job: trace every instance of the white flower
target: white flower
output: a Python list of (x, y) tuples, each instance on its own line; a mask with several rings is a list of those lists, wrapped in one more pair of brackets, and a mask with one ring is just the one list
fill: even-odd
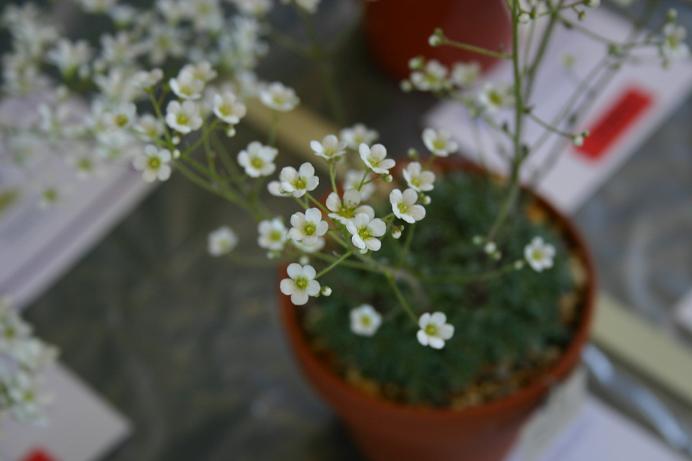
[(376, 333), (380, 326), (382, 321), (381, 315), (370, 305), (365, 304), (355, 308), (350, 311), (350, 322), (351, 330), (354, 334), (371, 337)]
[(409, 187), (418, 192), (424, 192), (433, 190), (434, 186), (435, 176), (434, 172), (422, 170), (422, 165), (418, 162), (411, 162), (405, 168), (402, 173)]
[(314, 168), (310, 163), (306, 162), (300, 166), (298, 171), (292, 167), (284, 167), (281, 171), (279, 176), (280, 182), (280, 189), (282, 194), (289, 194), (297, 198), (302, 197), (307, 192), (314, 190), (319, 185), (319, 178), (315, 174)]
[(374, 210), (369, 205), (360, 205), (361, 199), (361, 194), (357, 191), (353, 189), (349, 189), (344, 192), (342, 200), (337, 193), (333, 192), (327, 197), (326, 204), (327, 208), (332, 212), (327, 215), (331, 218), (345, 225), (354, 219), (356, 215), (362, 213), (367, 214), (370, 218), (374, 218)]
[(344, 145), (335, 135), (330, 134), (324, 137), (322, 141), (313, 140), (309, 143), (311, 148), (316, 155), (327, 160), (331, 160), (340, 157), (345, 154)]
[(391, 190), (389, 197), (393, 212), (398, 218), (412, 224), (423, 219), (426, 214), (425, 208), (421, 205), (417, 204), (418, 195), (416, 191), (408, 187), (403, 193), (398, 189)]
[(426, 63), (425, 67), (421, 70), (413, 72), (410, 77), (410, 80), (416, 89), (423, 91), (438, 91), (446, 88), (448, 84), (447, 79), (447, 68), (439, 62), (435, 60), (431, 60)]
[(164, 131), (164, 127), (161, 121), (157, 118), (150, 114), (146, 114), (141, 116), (135, 126), (135, 130), (140, 136), (143, 141), (154, 141), (160, 138)]
[(359, 145), (359, 151), (360, 157), (367, 167), (375, 173), (380, 174), (389, 174), (389, 170), (395, 166), (395, 160), (386, 158), (387, 154), (386, 148), (381, 144), (376, 144), (371, 147), (364, 143)]
[(200, 114), (200, 110), (197, 104), (192, 101), (184, 101), (182, 104), (177, 101), (171, 101), (167, 106), (167, 111), (165, 120), (168, 126), (182, 134), (186, 134), (198, 129), (202, 126), (203, 120)]
[(684, 40), (686, 36), (686, 30), (683, 26), (671, 23), (665, 25), (663, 32), (663, 42), (661, 48), (661, 52), (666, 59), (678, 59), (687, 57), (689, 53), (689, 49)]
[(53, 49), (49, 51), (46, 55), (47, 60), (57, 66), (64, 75), (69, 75), (83, 68), (88, 63), (92, 53), (90, 46), (86, 41), (81, 40), (74, 43), (62, 38)]
[(435, 156), (446, 157), (451, 153), (455, 152), (458, 148), (458, 144), (451, 138), (451, 134), (444, 130), (437, 130), (430, 128), (426, 128), (423, 132), (422, 138), (425, 145)]
[(280, 285), (280, 290), (283, 294), (291, 297), (291, 302), (295, 305), (302, 305), (306, 304), (310, 296), (315, 297), (319, 295), (320, 291), (320, 283), (315, 279), (316, 273), (315, 268), (310, 265), (306, 265), (302, 266), (296, 263), (290, 263), (287, 269), (288, 278), (281, 280)]
[(223, 226), (211, 232), (208, 237), (208, 251), (211, 256), (218, 257), (229, 253), (238, 245), (238, 237), (228, 226)]
[(285, 112), (293, 110), (299, 104), (299, 99), (296, 95), (294, 90), (286, 86), (279, 82), (274, 82), (262, 88), (259, 95), (261, 102), (268, 107), (275, 110)]
[(308, 208), (305, 213), (297, 212), (291, 216), (290, 221), (292, 227), (289, 231), (288, 235), (293, 241), (302, 242), (309, 246), (317, 242), (319, 238), (326, 234), (328, 230), (328, 223), (322, 219), (321, 211), (317, 208)]
[(321, 237), (316, 240), (307, 243), (304, 241), (292, 241), (293, 245), (300, 251), (304, 253), (314, 253), (319, 251), (323, 249), (326, 243), (324, 238)]
[(359, 123), (349, 128), (341, 129), (340, 136), (341, 142), (347, 147), (356, 151), (361, 144), (365, 144), (369, 145), (375, 141), (378, 137), (378, 133), (374, 130), (369, 129), (364, 125)]
[(381, 248), (381, 244), (379, 237), (383, 236), (386, 232), (386, 225), (384, 221), (378, 218), (374, 218), (370, 215), (365, 213), (359, 213), (353, 220), (348, 222), (347, 229), (352, 236), (352, 242), (362, 253), (366, 253), (368, 250), (373, 251), (377, 251)]
[(153, 23), (149, 31), (149, 36), (146, 42), (147, 54), (152, 63), (159, 65), (166, 61), (169, 56), (180, 58), (184, 55), (186, 49), (183, 35), (181, 29), (172, 24), (158, 23)]
[(352, 190), (359, 191), (361, 200), (367, 200), (375, 192), (375, 185), (369, 182), (372, 178), (370, 173), (366, 171), (352, 170), (348, 170), (345, 175), (343, 185), (345, 191)]
[(270, 220), (264, 220), (259, 223), (258, 228), (259, 237), (258, 238), (258, 245), (263, 248), (273, 251), (280, 251), (282, 250), (287, 239), (287, 230), (281, 218), (277, 217)]
[(514, 99), (511, 86), (498, 87), (489, 82), (484, 85), (484, 86), (478, 96), (478, 101), (482, 107), (483, 107), (489, 112), (494, 113), (501, 109), (513, 106), (514, 104)]
[(480, 74), (480, 65), (476, 62), (470, 62), (468, 63), (457, 63), (453, 66), (450, 78), (450, 81), (458, 87), (468, 87), (476, 83)]
[(159, 149), (153, 145), (148, 145), (144, 148), (144, 152), (137, 154), (133, 161), (133, 165), (136, 170), (141, 171), (143, 179), (147, 182), (152, 182), (156, 180), (163, 181), (167, 180), (171, 174), (171, 168), (169, 164), (171, 160), (171, 153), (165, 149)]
[(595, 8), (599, 6), (600, 6), (600, 0), (584, 0), (584, 5), (588, 7)]
[(553, 261), (555, 254), (555, 248), (551, 245), (544, 242), (542, 238), (538, 237), (534, 237), (530, 243), (524, 247), (524, 255), (527, 262), (536, 272), (540, 272), (553, 266)]
[(234, 93), (230, 91), (226, 91), (221, 94), (215, 94), (213, 97), (213, 111), (216, 116), (223, 121), (229, 124), (238, 124), (241, 118), (245, 116), (246, 112), (246, 107), (242, 101), (240, 101)]
[(184, 68), (177, 77), (169, 80), (169, 83), (172, 90), (179, 98), (187, 100), (195, 100), (201, 98), (205, 85), (204, 81), (196, 78), (191, 70)]
[(223, 14), (218, 0), (185, 0), (181, 2), (184, 6), (186, 15), (191, 19), (196, 30), (201, 31), (219, 32), (223, 26)]
[(108, 111), (108, 117), (106, 121), (107, 126), (116, 129), (122, 129), (131, 125), (136, 119), (136, 106), (132, 103), (125, 103), (113, 108)]
[(196, 64), (189, 64), (183, 67), (181, 71), (183, 73), (189, 73), (196, 79), (206, 84), (212, 80), (217, 76), (217, 72), (216, 72), (208, 61), (202, 61)]
[(445, 346), (445, 341), (451, 339), (454, 334), (454, 326), (446, 322), (446, 315), (441, 312), (436, 312), (432, 313), (425, 313), (420, 316), (419, 321), (419, 329), (417, 333), (417, 338), (420, 344), (424, 346), (428, 346), (435, 349), (441, 349)]
[(263, 145), (257, 141), (253, 141), (247, 146), (246, 150), (241, 151), (238, 155), (238, 162), (244, 169), (248, 176), (255, 178), (272, 174), (275, 170), (274, 160), (278, 153), (277, 149), (272, 147)]
[(163, 77), (163, 70), (156, 68), (149, 71), (139, 71), (133, 75), (132, 79), (134, 82), (136, 87), (141, 90), (148, 90), (152, 88), (160, 82)]

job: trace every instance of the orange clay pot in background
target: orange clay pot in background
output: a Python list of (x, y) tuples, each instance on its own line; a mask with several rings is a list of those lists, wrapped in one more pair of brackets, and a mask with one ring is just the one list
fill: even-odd
[[(280, 316), (295, 357), (308, 380), (324, 399), (344, 421), (362, 452), (369, 460), (377, 461), (500, 461), (505, 458), (517, 438), (521, 428), (535, 409), (540, 406), (552, 387), (566, 378), (578, 366), (582, 349), (587, 341), (594, 308), (595, 274), (591, 259), (583, 240), (571, 221), (538, 195), (538, 201), (554, 221), (558, 223), (576, 256), (582, 260), (586, 274), (586, 287), (579, 321), (570, 344), (552, 367), (537, 377), (533, 383), (506, 397), (487, 403), (462, 409), (440, 408), (404, 405), (367, 394), (344, 381), (334, 370), (314, 353), (303, 332), (298, 316), (299, 308), (294, 307), (285, 296), (280, 295)], [(459, 162), (446, 162), (441, 165), (444, 170), (450, 171), (464, 168)], [(281, 271), (282, 279), (285, 273), (284, 267)]]
[(408, 62), (412, 57), (420, 55), (437, 60), (448, 66), (458, 61), (478, 61), (485, 72), (496, 63), (496, 59), (446, 46), (432, 48), (428, 44), (428, 38), (437, 27), (441, 27), (449, 38), (493, 50), (509, 50), (511, 46), (511, 24), (504, 0), (364, 0), (365, 5), (364, 26), (369, 49), (376, 62), (394, 79), (401, 80), (409, 76)]

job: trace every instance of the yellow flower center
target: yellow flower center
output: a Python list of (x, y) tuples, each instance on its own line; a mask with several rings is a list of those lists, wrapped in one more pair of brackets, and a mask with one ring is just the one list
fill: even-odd
[(438, 328), (436, 325), (432, 324), (428, 324), (424, 329), (425, 333), (430, 336), (435, 336), (438, 332)]
[(306, 235), (310, 235), (309, 236), (314, 234), (316, 230), (316, 228), (315, 224), (311, 223), (306, 223), (304, 226), (303, 230)]
[(250, 161), (251, 166), (256, 169), (261, 169), (264, 165), (264, 160), (259, 157), (252, 157)]
[(305, 189), (307, 185), (306, 182), (302, 177), (298, 177), (293, 183), (294, 188), (299, 189)]
[(177, 123), (181, 125), (186, 125), (189, 121), (189, 120), (188, 116), (182, 113), (178, 113), (176, 119)]
[(115, 122), (118, 127), (124, 127), (129, 122), (129, 118), (126, 115), (122, 114), (118, 114), (115, 118)]
[(403, 202), (400, 202), (397, 206), (399, 211), (403, 214), (407, 213), (409, 210), (409, 205)]
[(269, 239), (273, 241), (278, 241), (282, 240), (283, 234), (278, 230), (272, 230), (269, 235)]
[(153, 156), (148, 159), (148, 160), (147, 164), (150, 170), (155, 170), (159, 169), (161, 165), (161, 159), (157, 157)]
[(301, 276), (295, 279), (295, 286), (301, 290), (305, 290), (303, 289), (307, 288), (308, 284), (309, 283), (307, 278)]

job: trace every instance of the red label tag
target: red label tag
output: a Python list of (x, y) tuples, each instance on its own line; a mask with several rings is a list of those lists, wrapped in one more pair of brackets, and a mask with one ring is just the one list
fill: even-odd
[(589, 130), (589, 134), (586, 138), (584, 144), (575, 150), (593, 160), (597, 160), (605, 154), (609, 148), (637, 119), (643, 115), (653, 102), (653, 98), (648, 91), (636, 87), (629, 87), (624, 91), (610, 108), (603, 114), (597, 120)]
[(33, 451), (20, 461), (57, 461), (57, 460), (42, 450), (37, 449)]

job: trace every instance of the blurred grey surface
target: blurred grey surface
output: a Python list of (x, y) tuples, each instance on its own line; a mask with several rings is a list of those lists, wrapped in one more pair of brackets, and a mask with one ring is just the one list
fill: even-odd
[[(359, 458), (343, 429), (302, 380), (288, 351), (276, 317), (275, 270), (271, 266), (239, 267), (227, 260), (210, 258), (205, 252), (207, 231), (226, 223), (237, 229), (245, 251), (259, 258), (263, 255), (255, 249), (255, 227), (232, 207), (176, 177), (158, 189), (59, 282), (26, 311), (39, 334), (62, 348), (62, 360), (135, 422), (134, 436), (107, 460), (351, 460)], [(678, 333), (664, 313), (692, 284), (692, 106), (688, 99), (575, 216), (595, 252), (602, 287), (668, 330)], [(423, 95), (400, 93), (397, 82), (390, 81), (370, 61), (358, 25), (359, 7), (357, 1), (331, 0), (320, 9), (321, 34), (345, 33), (346, 41), (339, 51), (338, 82), (347, 95), (347, 121), (362, 121), (380, 130), (382, 140), (395, 152), (419, 143), (420, 118), (436, 101)], [(322, 111), (326, 105), (314, 89), (320, 80), (308, 65), (286, 51), (274, 51), (261, 73), (264, 79), (282, 79), (295, 86), (308, 106)], [(663, 2), (663, 7), (677, 3), (683, 24), (692, 29), (692, 8), (676, 2)], [(242, 146), (256, 134), (245, 130), (235, 146)], [(689, 411), (670, 401), (686, 421), (691, 421)], [(290, 16), (276, 19), (290, 28), (298, 26)]]

